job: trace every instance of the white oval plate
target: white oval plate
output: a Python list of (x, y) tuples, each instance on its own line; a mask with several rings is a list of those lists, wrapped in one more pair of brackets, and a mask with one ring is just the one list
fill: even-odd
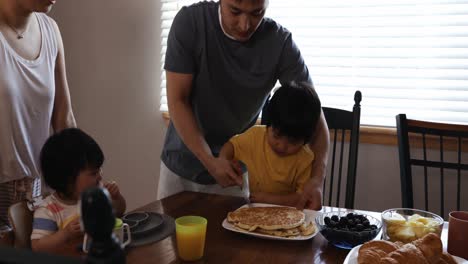
[[(319, 232), (317, 226), (314, 233), (308, 236), (283, 237), (280, 237), (269, 235), (246, 231), (237, 228), (233, 225), (228, 222), (226, 218), (225, 218), (222, 224), (223, 228), (234, 232), (248, 235), (265, 239), (280, 240), (294, 241), (301, 240), (307, 240), (313, 238)], [(304, 209), (303, 211), (305, 214), (305, 221), (310, 222), (315, 225), (315, 217), (320, 213), (316, 211)], [(277, 205), (267, 204), (261, 203), (251, 203), (252, 207), (260, 207), (279, 206)], [(244, 205), (239, 208), (247, 207), (249, 205)]]
[[(355, 247), (348, 253), (348, 254), (343, 264), (357, 264), (358, 262), (358, 256), (359, 248), (362, 246), (360, 245)], [(462, 258), (455, 256), (452, 255), (456, 262), (462, 264), (468, 264), (468, 261)]]

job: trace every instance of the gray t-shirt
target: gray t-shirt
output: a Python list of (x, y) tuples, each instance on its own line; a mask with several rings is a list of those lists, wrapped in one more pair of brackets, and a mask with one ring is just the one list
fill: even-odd
[[(201, 131), (215, 156), (217, 156), (223, 144), (231, 137), (246, 130), (254, 124), (265, 101), (278, 79), (282, 83), (293, 81), (305, 81), (311, 83), (309, 72), (297, 47), (293, 41), (289, 31), (271, 19), (264, 18), (257, 30), (247, 42), (238, 42), (227, 37), (220, 26), (218, 14), (219, 2), (200, 2), (187, 7), (183, 7), (175, 17), (168, 38), (165, 65), (165, 70), (180, 73), (193, 74), (193, 84), (190, 97), (194, 114)], [(203, 184), (211, 184), (216, 183), (200, 162), (185, 145), (171, 122), (167, 132), (161, 158), (167, 167), (181, 177)]]

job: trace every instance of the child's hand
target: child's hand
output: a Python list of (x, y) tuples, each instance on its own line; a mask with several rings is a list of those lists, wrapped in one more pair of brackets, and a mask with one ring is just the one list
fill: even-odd
[(243, 172), (242, 173), (242, 168), (240, 163), (239, 160), (231, 160), (231, 165), (235, 170), (237, 174), (241, 175)]
[(126, 207), (126, 202), (124, 198), (121, 194), (118, 186), (114, 181), (110, 182), (104, 182), (103, 187), (107, 189), (111, 197), (113, 207), (117, 216), (122, 216), (125, 211)]
[(115, 181), (111, 181), (113, 182), (106, 182), (104, 183), (104, 187), (108, 190), (110, 195), (111, 195), (112, 200), (116, 200), (121, 196), (119, 188)]
[(64, 227), (63, 232), (64, 232), (67, 239), (70, 240), (77, 237), (81, 236), (83, 233), (81, 230), (80, 223), (80, 219), (78, 216), (76, 219), (72, 220), (69, 224)]
[(256, 193), (251, 193), (250, 197), (250, 201), (253, 202), (264, 202), (265, 198), (265, 194), (261, 192), (254, 192)]

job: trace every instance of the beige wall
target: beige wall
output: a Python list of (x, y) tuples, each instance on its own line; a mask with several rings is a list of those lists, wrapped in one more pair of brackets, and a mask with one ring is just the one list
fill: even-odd
[(129, 210), (156, 199), (157, 181), (159, 174), (159, 158), (164, 131), (163, 121), (159, 113), (160, 79), (160, 17), (159, 13), (160, 1), (152, 0), (80, 0), (78, 1), (58, 1), (50, 15), (55, 18), (61, 29), (65, 47), (69, 83), (74, 111), (79, 126), (96, 138), (105, 152), (104, 177), (118, 182), (122, 192), (126, 198)]

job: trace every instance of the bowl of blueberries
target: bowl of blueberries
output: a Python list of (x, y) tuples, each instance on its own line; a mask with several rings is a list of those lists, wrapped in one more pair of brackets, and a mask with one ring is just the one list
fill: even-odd
[(341, 211), (333, 211), (319, 214), (315, 219), (316, 225), (319, 229), (320, 233), (332, 244), (337, 247), (345, 249), (350, 249), (373, 239), (378, 235), (382, 228), (382, 224), (379, 219), (373, 217), (362, 213), (349, 210), (344, 211), (340, 210)]

